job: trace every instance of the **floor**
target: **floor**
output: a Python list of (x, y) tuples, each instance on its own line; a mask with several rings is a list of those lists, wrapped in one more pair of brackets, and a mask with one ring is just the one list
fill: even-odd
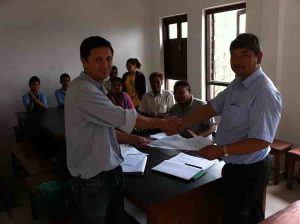
[[(9, 147), (11, 141), (7, 140), (0, 143), (0, 179), (10, 187), (14, 193), (17, 202), (17, 206), (11, 210), (11, 214), (12, 218), (10, 219), (6, 211), (0, 211), (0, 223), (3, 224), (48, 224), (50, 223), (45, 216), (41, 217), (38, 221), (33, 221), (31, 217), (30, 205), (27, 190), (23, 181), (22, 178), (16, 180), (12, 178), (11, 169)], [(294, 184), (293, 190), (286, 190), (286, 181), (282, 179), (279, 185), (274, 185), (270, 184), (267, 189), (266, 213), (266, 217), (270, 216), (279, 210), (287, 206), (288, 204), (300, 199), (300, 185)], [(146, 224), (146, 218), (144, 213), (140, 210), (135, 207), (129, 202), (125, 200), (125, 205), (126, 209), (139, 223)]]

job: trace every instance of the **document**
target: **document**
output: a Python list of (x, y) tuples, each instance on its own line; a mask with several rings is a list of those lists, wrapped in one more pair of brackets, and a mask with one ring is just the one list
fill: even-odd
[(163, 162), (152, 168), (152, 170), (158, 171), (164, 173), (178, 177), (186, 180), (197, 179), (205, 174), (205, 170), (212, 166), (216, 163), (216, 160), (212, 161), (202, 158), (188, 155), (184, 153), (181, 153), (176, 156), (168, 160), (164, 160)]
[(168, 137), (168, 135), (166, 133), (162, 132), (156, 134), (150, 135), (150, 138), (157, 139), (162, 139), (166, 137)]
[(164, 160), (163, 162), (152, 168), (152, 170), (158, 171), (164, 173), (178, 177), (186, 180), (190, 180), (194, 177), (198, 176), (199, 175), (204, 175), (204, 171), (202, 169), (186, 165), (184, 163), (180, 163), (175, 161), (168, 160)]
[(183, 150), (195, 151), (204, 148), (205, 146), (213, 144), (209, 139), (201, 136), (197, 136), (192, 138), (188, 138), (188, 139), (183, 137), (178, 134), (175, 135), (169, 136), (168, 136), (164, 138), (152, 141), (148, 144), (149, 146), (162, 148), (166, 149)]
[(143, 175), (145, 168), (148, 154), (143, 153), (139, 151), (134, 147), (129, 145), (121, 144), (120, 147), (122, 156), (124, 159), (124, 160), (121, 164), (121, 165), (123, 172), (123, 173), (133, 175)]
[(203, 170), (206, 170), (215, 164), (216, 164), (217, 160), (209, 160), (202, 157), (198, 157), (189, 155), (185, 153), (179, 153), (179, 154), (175, 156), (170, 159), (169, 160), (181, 163), (185, 163), (184, 164), (200, 168)]

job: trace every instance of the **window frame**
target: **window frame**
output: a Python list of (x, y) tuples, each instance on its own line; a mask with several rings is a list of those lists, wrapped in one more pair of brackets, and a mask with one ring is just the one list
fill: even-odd
[[(169, 40), (169, 31), (168, 26), (171, 24), (176, 23), (177, 25), (177, 39), (186, 39), (186, 41), (188, 40), (189, 36), (185, 37), (182, 37), (182, 30), (181, 23), (186, 22), (188, 26), (188, 15), (186, 14), (179, 14), (181, 15), (177, 15), (169, 17), (162, 18), (163, 40), (163, 44), (164, 64), (164, 80), (165, 88), (171, 91), (173, 90), (168, 89), (169, 84), (168, 81), (169, 79), (178, 80), (187, 80), (187, 69), (186, 67), (185, 75), (181, 77), (168, 74), (167, 73), (168, 67), (167, 69), (166, 57), (168, 56), (166, 47), (167, 43)], [(179, 47), (180, 49), (180, 44)]]
[[(214, 21), (211, 23), (209, 16), (212, 15), (213, 21), (214, 19), (214, 14), (217, 13), (225, 12), (235, 10), (240, 10), (237, 14), (237, 36), (239, 33), (239, 16), (246, 13), (246, 3), (244, 2), (242, 3), (226, 6), (210, 9), (205, 10), (205, 78), (206, 100), (210, 100), (210, 87), (213, 86), (224, 86), (226, 87), (231, 83), (229, 82), (218, 81), (214, 80), (214, 69), (213, 71), (214, 65), (214, 41), (212, 41), (214, 36), (214, 26), (210, 27), (209, 26), (209, 25), (214, 23)], [(208, 46), (210, 46), (211, 51), (210, 51)]]

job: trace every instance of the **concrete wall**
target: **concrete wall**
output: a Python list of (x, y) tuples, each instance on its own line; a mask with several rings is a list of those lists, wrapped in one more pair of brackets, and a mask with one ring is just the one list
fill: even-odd
[(41, 91), (47, 95), (49, 100), (49, 106), (57, 106), (54, 94), (55, 89), (60, 88), (59, 75), (65, 72), (70, 73), (72, 78), (76, 77), (82, 69), (79, 53), (79, 47), (82, 40), (88, 36), (99, 35), (109, 39), (115, 49), (114, 62), (118, 67), (120, 77), (125, 71), (126, 60), (131, 57), (138, 57), (142, 64), (141, 69), (145, 74), (149, 74), (151, 65), (151, 50), (148, 43), (150, 38), (148, 2), (144, 0), (132, 0), (128, 1), (114, 0), (110, 1), (100, 0), (57, 0), (49, 1), (25, 0), (0, 1), (0, 49), (1, 55), (0, 66), (1, 70), (0, 95), (0, 139), (9, 135), (12, 130), (11, 126), (16, 123), (15, 112), (24, 110), (21, 99), (22, 95), (28, 91), (28, 80), (33, 75), (37, 75), (41, 80)]

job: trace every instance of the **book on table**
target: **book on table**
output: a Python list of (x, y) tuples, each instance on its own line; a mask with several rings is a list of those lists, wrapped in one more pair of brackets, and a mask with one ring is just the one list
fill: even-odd
[(121, 164), (122, 169), (124, 174), (131, 175), (143, 175), (147, 161), (147, 158), (148, 154), (143, 153), (139, 151), (134, 147), (130, 145), (122, 144), (120, 146), (122, 156), (124, 160)]
[(216, 160), (211, 161), (201, 157), (192, 156), (184, 153), (179, 153), (179, 154), (171, 158), (172, 159), (165, 160), (156, 166), (152, 168), (152, 170), (157, 171), (178, 177), (187, 180), (191, 180), (191, 179), (195, 180), (204, 175), (207, 169), (214, 165), (216, 162)]

